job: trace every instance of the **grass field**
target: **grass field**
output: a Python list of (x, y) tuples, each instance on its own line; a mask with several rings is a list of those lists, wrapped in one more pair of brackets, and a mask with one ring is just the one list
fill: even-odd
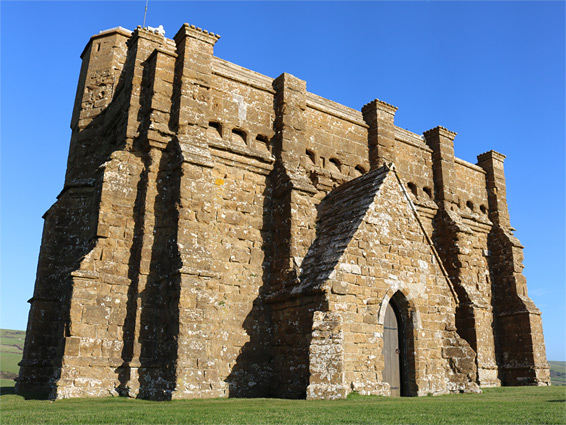
[(548, 361), (549, 366), (551, 371), (551, 379), (552, 385), (562, 385), (562, 386), (566, 385), (566, 362), (562, 361)]
[(18, 363), (21, 361), (25, 337), (25, 332), (23, 331), (0, 329), (0, 384), (2, 388), (10, 387), (15, 385), (13, 379), (17, 376), (19, 369)]
[(433, 397), (409, 398), (396, 398), (365, 396), (353, 396), (346, 400), (322, 401), (267, 399), (227, 399), (156, 402), (119, 398), (59, 400), (54, 402), (33, 400), (27, 400), (15, 395), (0, 395), (1, 414), (0, 419), (1, 424), (162, 424), (368, 424), (372, 423), (391, 424), (566, 424), (566, 387), (508, 387), (487, 389), (481, 394), (463, 394)]
[(22, 357), (23, 348), (25, 340), (25, 332), (23, 331), (0, 329), (0, 370), (1, 372), (17, 374), (19, 369), (18, 364)]
[(267, 399), (231, 399), (154, 402), (120, 398), (59, 400), (54, 402), (37, 400), (26, 400), (14, 394), (14, 380), (2, 378), (6, 373), (16, 374), (25, 336), (23, 331), (0, 330), (0, 371), (4, 373), (0, 378), (0, 424), (7, 424), (168, 424), (181, 423), (194, 424), (304, 424), (308, 423), (321, 424), (373, 423), (392, 424), (566, 424), (566, 385), (566, 372), (566, 362), (549, 361), (554, 387), (513, 387), (485, 389), (483, 394), (462, 394), (436, 397), (398, 398), (351, 396), (348, 400), (318, 401)]

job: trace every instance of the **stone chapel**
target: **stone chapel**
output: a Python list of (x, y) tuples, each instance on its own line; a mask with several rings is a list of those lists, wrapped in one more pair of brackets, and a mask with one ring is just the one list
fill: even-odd
[(503, 154), (491, 151), (478, 155), (476, 165), (454, 157), (454, 132), (438, 126), (419, 135), (395, 126), (396, 107), (376, 99), (357, 111), (308, 92), (305, 81), (285, 73), (274, 79), (213, 56), (218, 35), (185, 23), (171, 40), (158, 31), (139, 27), (132, 32), (120, 27), (94, 34), (85, 47), (71, 123), (72, 132), (64, 188), (47, 212), (17, 391), (40, 393), (56, 398), (117, 395), (154, 399), (231, 397), (342, 398), (353, 392), (391, 396), (415, 396), (479, 391), (482, 386), (550, 384), (540, 313), (528, 296), (522, 269), (523, 248), (513, 233), (507, 209)]

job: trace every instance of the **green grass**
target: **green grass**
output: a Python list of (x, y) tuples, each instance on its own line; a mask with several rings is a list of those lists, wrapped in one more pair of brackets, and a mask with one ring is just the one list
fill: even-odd
[(12, 379), (8, 379), (0, 378), (0, 391), (2, 394), (7, 393), (13, 393), (13, 387), (15, 387), (15, 381)]
[(177, 423), (196, 424), (365, 424), (373, 423), (394, 424), (566, 424), (566, 387), (508, 387), (487, 389), (481, 394), (462, 394), (436, 397), (400, 398), (353, 396), (346, 400), (322, 401), (267, 399), (227, 399), (156, 402), (118, 398), (58, 400), (54, 402), (24, 399), (15, 395), (0, 395), (1, 414), (0, 423), (5, 424), (83, 424), (173, 424)]
[(22, 360), (23, 348), (25, 340), (25, 332), (23, 331), (0, 329), (0, 392), (3, 394), (13, 393), (15, 384), (14, 378), (16, 377), (19, 371), (18, 363)]
[[(3, 375), (8, 374), (16, 375), (19, 370), (18, 364), (22, 358), (23, 348), (25, 340), (25, 332), (23, 331), (0, 329), (0, 372), (3, 372)], [(7, 376), (1, 376), (5, 379)]]
[(25, 331), (4, 329), (0, 329), (0, 343), (2, 351), (7, 350), (13, 352), (22, 352), (25, 339)]
[[(59, 400), (54, 402), (35, 400), (26, 400), (14, 394), (14, 381), (10, 379), (0, 379), (0, 424), (33, 424), (37, 423), (54, 424), (172, 424), (176, 423), (199, 424), (308, 424), (346, 424), (351, 423), (414, 424), (566, 424), (566, 387), (512, 387), (487, 389), (480, 395), (464, 394), (436, 397), (404, 398), (368, 397), (353, 395), (346, 400), (318, 401), (267, 399), (229, 399), (158, 402), (120, 398)], [(0, 330), (0, 372), (17, 373), (25, 336), (24, 331)], [(566, 385), (566, 362), (549, 361), (553, 385)]]
[(562, 386), (566, 385), (566, 362), (562, 361), (548, 361), (551, 373), (551, 379), (552, 385), (562, 385)]
[(0, 355), (0, 371), (7, 373), (13, 374), (17, 374), (19, 370), (18, 364), (22, 358), (22, 354), (11, 353), (1, 352)]

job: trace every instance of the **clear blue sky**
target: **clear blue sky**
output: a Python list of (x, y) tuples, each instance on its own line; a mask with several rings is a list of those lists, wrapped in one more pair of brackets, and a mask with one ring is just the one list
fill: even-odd
[[(163, 25), (171, 38), (185, 21), (222, 35), (215, 48), (215, 55), (274, 78), (285, 71), (307, 81), (307, 90), (358, 110), (375, 97), (397, 106), (396, 124), (419, 134), (439, 124), (458, 133), (454, 143), (457, 157), (476, 163), (476, 155), (492, 149), (507, 154), (506, 171), (511, 221), (525, 247), (525, 270), (530, 295), (542, 312), (548, 360), (566, 360), (565, 268), (565, 2), (307, 2), (149, 2), (147, 25)], [(124, 2), (1, 2), (1, 259), (1, 328), (25, 329), (29, 307), (26, 302), (32, 295), (43, 222), (41, 216), (51, 205), (62, 188), (70, 137), (69, 126), (81, 61), (79, 56), (92, 34), (120, 25), (131, 30), (142, 23), (145, 0)]]

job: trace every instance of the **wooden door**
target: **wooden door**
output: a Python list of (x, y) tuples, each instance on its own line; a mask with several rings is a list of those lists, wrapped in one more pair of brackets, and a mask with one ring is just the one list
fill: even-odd
[(385, 315), (384, 323), (383, 342), (383, 353), (385, 364), (383, 374), (383, 381), (390, 383), (391, 392), (391, 396), (401, 397), (400, 360), (399, 333), (397, 318), (391, 304), (388, 304)]

